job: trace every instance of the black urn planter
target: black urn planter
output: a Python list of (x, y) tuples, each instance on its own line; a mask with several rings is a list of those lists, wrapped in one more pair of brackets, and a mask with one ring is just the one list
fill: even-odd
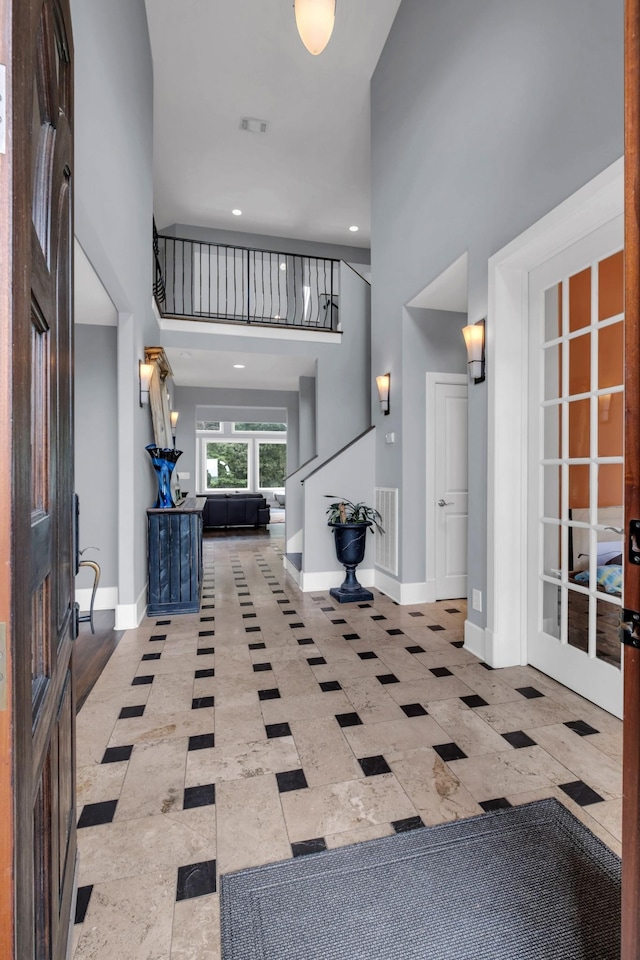
[(373, 600), (373, 594), (361, 586), (357, 580), (355, 574), (356, 567), (362, 562), (365, 552), (367, 532), (372, 525), (369, 521), (357, 523), (328, 523), (334, 531), (337, 560), (345, 566), (346, 576), (341, 586), (330, 590), (330, 595), (342, 603)]

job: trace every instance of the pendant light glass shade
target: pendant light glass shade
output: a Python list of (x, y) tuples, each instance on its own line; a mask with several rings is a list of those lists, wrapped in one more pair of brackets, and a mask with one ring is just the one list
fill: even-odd
[(332, 34), (335, 18), (336, 0), (294, 0), (294, 8), (297, 28), (303, 43), (309, 52), (313, 55), (318, 55), (324, 50)]

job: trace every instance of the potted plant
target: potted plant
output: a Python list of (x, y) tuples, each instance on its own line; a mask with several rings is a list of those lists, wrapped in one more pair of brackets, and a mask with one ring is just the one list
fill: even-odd
[(345, 566), (346, 576), (341, 586), (330, 590), (330, 595), (341, 603), (373, 600), (373, 594), (361, 586), (355, 576), (356, 567), (363, 561), (365, 551), (367, 530), (384, 532), (381, 522), (382, 518), (378, 511), (362, 502), (355, 503), (345, 498), (335, 498), (335, 495), (324, 495), (335, 500), (327, 509), (326, 513), (329, 517), (328, 524), (333, 530), (338, 561)]

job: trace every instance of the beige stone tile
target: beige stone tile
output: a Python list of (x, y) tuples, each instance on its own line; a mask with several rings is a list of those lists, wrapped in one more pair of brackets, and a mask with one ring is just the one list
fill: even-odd
[(622, 762), (623, 748), (622, 723), (619, 731), (594, 734), (589, 736), (590, 742), (602, 752), (614, 759)]
[(495, 704), (522, 700), (521, 695), (511, 686), (500, 679), (499, 675), (502, 671), (488, 671), (474, 658), (475, 662), (467, 664), (455, 664), (450, 667), (453, 673), (469, 686), (476, 693), (486, 700), (488, 704)]
[[(416, 680), (421, 677), (432, 678), (432, 675), (424, 664), (420, 663), (415, 656), (407, 652), (403, 646), (399, 648), (395, 643), (393, 646), (379, 647), (377, 651), (382, 663), (387, 668), (380, 671), (382, 673), (393, 673), (401, 682)], [(411, 645), (411, 639), (401, 638), (407, 645)], [(397, 637), (392, 638), (397, 641)]]
[(175, 811), (155, 816), (120, 821), (78, 830), (79, 868), (79, 886), (132, 877), (138, 877), (191, 863), (196, 863), (216, 858), (216, 805), (187, 810)]
[(470, 709), (461, 700), (443, 700), (430, 703), (429, 713), (447, 733), (449, 741), (455, 742), (468, 757), (513, 750), (512, 746), (479, 716), (474, 709)]
[(514, 749), (508, 752), (453, 761), (449, 764), (449, 768), (476, 800), (483, 801), (518, 793), (546, 788), (554, 784), (570, 782), (571, 775), (567, 769), (550, 756), (539, 745), (530, 748)]
[(218, 827), (218, 869), (221, 874), (251, 866), (290, 858), (291, 852), (275, 777), (268, 775), (243, 780), (227, 781), (219, 784), (216, 790), (216, 808)]
[(386, 685), (389, 695), (400, 704), (412, 703), (417, 702), (427, 706), (431, 701), (466, 696), (474, 693), (467, 685), (455, 676), (436, 677), (432, 676), (412, 681), (402, 682)]
[(449, 742), (446, 734), (433, 717), (429, 716), (415, 717), (343, 728), (343, 733), (356, 757), (376, 756), (382, 754), (389, 763), (393, 759), (403, 757), (414, 750), (435, 744)]
[(527, 699), (520, 697), (519, 701), (491, 704), (486, 707), (477, 708), (478, 715), (499, 733), (531, 729), (577, 719), (574, 713), (546, 697)]
[(111, 960), (115, 957), (151, 960), (169, 956), (171, 945), (173, 903), (175, 899), (176, 879), (175, 871), (154, 871), (147, 875), (140, 875), (94, 885), (86, 917), (76, 948), (74, 960)]
[(390, 672), (378, 659), (370, 660), (360, 660), (354, 653), (355, 659), (346, 659), (338, 660), (322, 665), (312, 667), (313, 673), (318, 683), (332, 680), (345, 681), (358, 678), (371, 677), (375, 678), (381, 672)]
[(367, 824), (361, 827), (324, 837), (328, 849), (333, 849), (361, 842), (380, 838), (394, 834), (394, 830), (390, 823), (382, 823), (378, 824)]
[(273, 671), (275, 678), (274, 686), (278, 687), (282, 697), (314, 696), (319, 693), (318, 683), (306, 660), (295, 662), (290, 661), (275, 663)]
[(291, 721), (290, 726), (300, 759), (300, 765), (303, 769), (309, 786), (313, 786), (345, 780), (352, 780), (364, 775), (362, 770), (333, 716), (308, 720)]
[(237, 700), (230, 704), (223, 703), (215, 707), (216, 741), (217, 746), (255, 742), (264, 739), (265, 732), (259, 700), (254, 694), (248, 703), (239, 703)]
[(262, 712), (265, 724), (332, 716), (338, 714), (352, 711), (352, 706), (346, 695), (341, 691), (324, 693), (320, 692), (314, 696), (298, 697), (289, 697), (271, 700), (261, 701)]
[(527, 733), (551, 755), (575, 775), (573, 779), (583, 780), (606, 800), (610, 800), (622, 795), (622, 770), (620, 762), (604, 754), (590, 742), (591, 737), (581, 737), (562, 724), (532, 729), (527, 729)]
[[(621, 856), (621, 841), (610, 832), (592, 815), (597, 808), (606, 806), (602, 803), (589, 805), (585, 807), (581, 807), (556, 786), (546, 789), (510, 795), (506, 797), (512, 805), (517, 805), (536, 801), (552, 797), (558, 800), (582, 823), (606, 844), (616, 855)], [(607, 801), (607, 803), (615, 804), (619, 801)]]
[(171, 739), (183, 739), (190, 736), (214, 732), (214, 711), (206, 708), (180, 712), (130, 718), (116, 721), (108, 746), (109, 747)]
[(176, 902), (174, 910), (170, 960), (220, 960), (220, 911), (218, 893)]
[(388, 694), (385, 687), (374, 677), (344, 680), (342, 686), (345, 693), (348, 697), (363, 723), (374, 723), (391, 720), (407, 719), (400, 707)]
[(430, 748), (408, 752), (397, 759), (392, 759), (389, 764), (426, 825), (436, 824), (481, 813), (482, 809), (444, 761)]
[(161, 741), (136, 745), (132, 753), (116, 810), (114, 821), (152, 816), (156, 814), (164, 814), (175, 809), (179, 811), (182, 807), (186, 759), (187, 753), (187, 739)]
[(77, 805), (79, 809), (86, 804), (118, 799), (127, 770), (128, 761), (114, 763), (102, 764), (93, 764), (89, 766), (77, 767), (76, 774)]
[[(454, 648), (451, 643), (447, 643), (448, 649), (432, 651), (428, 650), (424, 653), (415, 654), (416, 659), (422, 664), (430, 669), (440, 667), (447, 667), (451, 669), (456, 665), (474, 666), (478, 666), (478, 658), (473, 654), (463, 648)], [(460, 676), (458, 671), (453, 672)]]
[(370, 824), (387, 823), (415, 816), (416, 810), (393, 774), (385, 775), (292, 791), (281, 794), (282, 807), (291, 843), (312, 838), (328, 836)]
[(614, 837), (621, 842), (622, 838), (622, 798), (618, 798), (600, 803), (590, 804), (587, 809), (589, 814), (609, 832)]
[(192, 751), (187, 754), (185, 786), (189, 786), (233, 780), (244, 779), (300, 768), (300, 760), (293, 738), (288, 736), (247, 743), (225, 745), (209, 749)]
[(190, 710), (193, 697), (193, 688), (194, 676), (193, 671), (176, 673), (166, 676), (159, 676), (154, 679), (148, 698), (145, 713), (146, 718), (156, 715), (173, 714)]

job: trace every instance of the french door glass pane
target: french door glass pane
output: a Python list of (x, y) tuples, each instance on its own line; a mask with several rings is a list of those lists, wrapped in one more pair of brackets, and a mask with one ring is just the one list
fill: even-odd
[(561, 488), (560, 484), (561, 478), (561, 467), (557, 466), (545, 466), (543, 469), (543, 514), (546, 518), (553, 519), (560, 519), (561, 515)]
[(602, 389), (622, 385), (624, 378), (623, 368), (624, 358), (624, 336), (623, 323), (619, 322), (600, 328), (598, 335), (598, 388)]
[(542, 626), (545, 633), (557, 639), (560, 639), (561, 633), (561, 600), (562, 592), (560, 586), (544, 581), (543, 586), (542, 606), (543, 622)]
[(573, 459), (578, 458), (588, 458), (590, 454), (590, 399), (571, 401), (569, 407), (569, 457)]
[(544, 408), (543, 423), (544, 438), (543, 455), (546, 460), (560, 459), (562, 455), (562, 406), (559, 404)]
[(599, 292), (598, 317), (600, 321), (623, 313), (624, 305), (624, 284), (623, 261), (623, 250), (599, 262)]
[(206, 486), (208, 490), (227, 488), (246, 489), (248, 485), (248, 444), (244, 442), (236, 442), (216, 441), (206, 443)]
[(569, 331), (572, 332), (590, 325), (591, 321), (591, 269), (588, 268), (569, 278)]
[(569, 340), (569, 395), (576, 395), (589, 392), (591, 388), (591, 365), (590, 361), (591, 351), (591, 335), (587, 333)]
[(618, 630), (620, 618), (620, 607), (603, 600), (597, 598), (596, 605), (596, 658), (605, 661), (619, 667), (621, 659), (621, 645), (618, 639)]
[(624, 431), (624, 404), (623, 393), (618, 393), (605, 394), (598, 397), (598, 457), (623, 457)]
[(544, 351), (544, 375), (545, 379), (544, 392), (544, 400), (551, 400), (559, 398), (562, 392), (562, 343), (557, 345), (546, 347)]
[(570, 589), (568, 591), (567, 618), (567, 642), (572, 646), (585, 652), (588, 652), (589, 624), (589, 607), (590, 599), (589, 595)]

